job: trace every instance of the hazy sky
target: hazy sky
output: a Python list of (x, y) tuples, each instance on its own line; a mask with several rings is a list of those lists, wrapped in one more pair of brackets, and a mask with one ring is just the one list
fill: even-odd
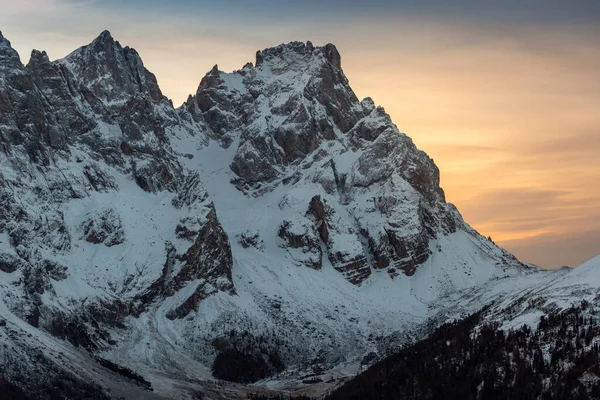
[(51, 58), (59, 58), (96, 37), (103, 29), (109, 29), (117, 40), (138, 50), (148, 68), (156, 74), (163, 92), (178, 104), (194, 91), (202, 77), (216, 62), (225, 72), (240, 68), (248, 61), (253, 61), (256, 50), (295, 40), (336, 44), (342, 55), (343, 68), (359, 98), (369, 96), (388, 110), (396, 124), (433, 158), (440, 169), (448, 200), (456, 204), (468, 223), (524, 260), (550, 268), (565, 265), (575, 266), (600, 252), (600, 0), (402, 1), (308, 0), (216, 1), (18, 0), (0, 0), (0, 28), (27, 63), (31, 48), (46, 50)]

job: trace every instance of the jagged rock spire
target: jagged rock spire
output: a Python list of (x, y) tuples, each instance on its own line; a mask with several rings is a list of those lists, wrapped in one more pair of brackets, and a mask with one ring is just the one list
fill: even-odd
[(114, 40), (111, 34), (108, 30), (105, 30), (100, 33), (100, 35), (93, 41), (110, 41), (110, 40), (114, 41)]
[(46, 52), (45, 51), (41, 51), (34, 49), (31, 53), (30, 59), (27, 65), (27, 68), (31, 68), (38, 65), (50, 62), (49, 58)]
[(22, 67), (19, 55), (16, 50), (13, 49), (10, 41), (3, 36), (0, 30), (0, 69), (18, 68)]
[(256, 56), (256, 66), (258, 67), (265, 61), (282, 61), (288, 63), (293, 63), (300, 60), (304, 62), (308, 59), (321, 55), (334, 67), (341, 70), (341, 57), (335, 45), (329, 43), (324, 46), (314, 46), (311, 41), (303, 42), (296, 41), (257, 51)]

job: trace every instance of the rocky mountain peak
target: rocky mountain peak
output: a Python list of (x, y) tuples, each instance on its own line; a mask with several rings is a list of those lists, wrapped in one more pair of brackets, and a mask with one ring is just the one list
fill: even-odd
[(316, 47), (309, 41), (305, 42), (296, 41), (258, 51), (256, 52), (256, 67), (260, 66), (265, 62), (269, 62), (275, 64), (280, 64), (282, 63), (290, 65), (301, 63), (302, 64), (313, 61), (313, 62), (321, 57), (337, 69), (341, 69), (341, 57), (335, 45), (330, 43), (323, 46)]
[(341, 69), (341, 56), (337, 49), (335, 45), (334, 45), (330, 43), (323, 47), (323, 51), (328, 62), (335, 67), (339, 69)]
[(41, 51), (34, 49), (31, 53), (30, 59), (27, 65), (28, 70), (29, 69), (36, 68), (41, 64), (50, 63), (49, 57), (45, 51)]
[(115, 42), (114, 39), (111, 34), (108, 30), (105, 30), (100, 33), (100, 35), (92, 42)]
[(108, 105), (121, 104), (132, 97), (141, 96), (148, 96), (155, 104), (166, 100), (159, 87), (155, 76), (146, 69), (137, 51), (128, 47), (123, 48), (119, 42), (114, 40), (109, 31), (104, 31), (89, 44), (78, 49), (59, 62), (69, 68), (80, 83)]
[(123, 51), (123, 49), (119, 42), (114, 39), (108, 30), (105, 30), (98, 36), (88, 45), (83, 47), (90, 49), (94, 53), (98, 55), (102, 55), (104, 53), (108, 53), (104, 56), (111, 57), (114, 53), (118, 53)]
[(247, 64), (240, 70), (230, 73), (220, 72), (216, 66), (202, 79), (195, 96), (185, 104), (186, 117), (207, 124), (213, 138), (227, 145), (240, 137), (240, 145), (231, 166), (238, 178), (238, 187), (248, 189), (268, 184), (285, 175), (285, 166), (304, 158), (326, 141), (339, 139), (351, 129), (365, 114), (365, 110), (350, 87), (348, 81), (341, 68), (341, 59), (335, 45), (315, 46), (310, 42), (296, 41), (257, 51), (255, 65)]
[(199, 85), (198, 90), (199, 91), (204, 88), (209, 87), (215, 87), (219, 86), (222, 82), (220, 78), (220, 72), (216, 63), (211, 70), (203, 77)]
[[(400, 132), (387, 113), (370, 98), (358, 100), (341, 68), (341, 57), (335, 45), (314, 46), (311, 42), (297, 41), (258, 51), (256, 64), (231, 73), (221, 72), (216, 65), (202, 80), (195, 97), (190, 99), (182, 110), (206, 124), (210, 136), (226, 147), (237, 142), (229, 167), (234, 176), (231, 182), (244, 194), (256, 197), (266, 196), (283, 186), (292, 192), (279, 202), (279, 207), (287, 213), (301, 216), (282, 220), (277, 233), (280, 246), (287, 249), (293, 259), (313, 269), (320, 269), (325, 256), (350, 283), (359, 284), (368, 280), (372, 270), (387, 270), (390, 276), (415, 274), (418, 267), (432, 257), (431, 241), (467, 228), (454, 207), (446, 202), (440, 183), (439, 171), (431, 158), (417, 148), (410, 138)], [(312, 187), (310, 196), (299, 188)]]
[(281, 60), (290, 59), (312, 53), (313, 45), (307, 48), (306, 44), (298, 41), (294, 41), (286, 44), (281, 44), (277, 46), (257, 51), (255, 64), (258, 68), (265, 61), (270, 61), (274, 59)]
[(22, 67), (19, 55), (16, 50), (13, 49), (10, 41), (3, 36), (0, 31), (0, 70), (2, 70), (14, 68), (18, 68)]

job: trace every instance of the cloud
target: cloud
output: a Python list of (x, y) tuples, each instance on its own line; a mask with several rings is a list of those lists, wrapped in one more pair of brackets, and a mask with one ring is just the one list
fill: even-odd
[(582, 230), (568, 235), (549, 233), (531, 238), (500, 242), (498, 243), (510, 251), (523, 261), (528, 262), (533, 262), (546, 268), (555, 268), (566, 265), (573, 267), (578, 266), (584, 262), (600, 254), (599, 243), (600, 245), (600, 229), (597, 230), (587, 231)]
[(481, 193), (467, 202), (469, 222), (478, 225), (484, 225), (489, 230), (494, 230), (495, 232), (520, 233), (524, 234), (528, 231), (547, 228), (563, 218), (561, 215), (553, 212), (557, 206), (562, 207), (571, 203), (568, 199), (569, 192), (559, 190), (524, 188), (506, 188)]
[(597, 151), (600, 149), (600, 117), (597, 128), (592, 129), (588, 132), (565, 132), (565, 136), (538, 143), (535, 147), (531, 146), (527, 149), (527, 153), (536, 152), (547, 156), (559, 158), (564, 161), (568, 158), (572, 158), (575, 154), (578, 158), (591, 157), (593, 161), (600, 162), (600, 152)]

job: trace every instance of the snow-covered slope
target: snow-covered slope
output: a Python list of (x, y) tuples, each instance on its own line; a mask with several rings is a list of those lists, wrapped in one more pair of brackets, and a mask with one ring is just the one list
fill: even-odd
[[(142, 398), (150, 393), (95, 361), (98, 356), (135, 371), (153, 384), (156, 397), (185, 397), (200, 389), (206, 393), (225, 390), (214, 386), (211, 368), (216, 357), (234, 352), (262, 360), (263, 377), (278, 374), (283, 386), (310, 372), (347, 371), (367, 354), (385, 352), (390, 344), (422, 334), (430, 322), (477, 309), (483, 305), (550, 282), (561, 274), (532, 270), (467, 226), (454, 206), (446, 202), (435, 163), (403, 134), (371, 99), (357, 100), (344, 74), (336, 47), (295, 42), (257, 52), (256, 62), (230, 74), (212, 68), (193, 95), (177, 110), (162, 94), (153, 75), (145, 69), (139, 55), (104, 32), (98, 38), (63, 59), (51, 62), (44, 52), (34, 51), (26, 68), (5, 38), (0, 35), (0, 310), (5, 326), (0, 328), (4, 343), (0, 356), (19, 367), (0, 371), (8, 382), (25, 382), (34, 374), (61, 380), (95, 383), (94, 396), (111, 391)], [(39, 349), (41, 362), (36, 369), (25, 355), (32, 348)], [(231, 384), (229, 397), (243, 396), (244, 388)], [(32, 392), (38, 386), (20, 384)], [(78, 375), (74, 364), (87, 372)]]
[[(452, 294), (444, 300), (441, 313), (446, 318), (450, 315), (456, 316), (471, 312), (482, 304), (491, 305), (486, 318), (499, 322), (506, 329), (519, 327), (525, 324), (536, 327), (542, 315), (580, 305), (584, 301), (595, 304), (600, 294), (600, 255), (575, 268), (565, 267), (550, 271), (542, 271), (519, 278), (508, 278), (497, 281), (493, 280), (480, 286)], [(451, 303), (453, 311), (446, 309)]]

